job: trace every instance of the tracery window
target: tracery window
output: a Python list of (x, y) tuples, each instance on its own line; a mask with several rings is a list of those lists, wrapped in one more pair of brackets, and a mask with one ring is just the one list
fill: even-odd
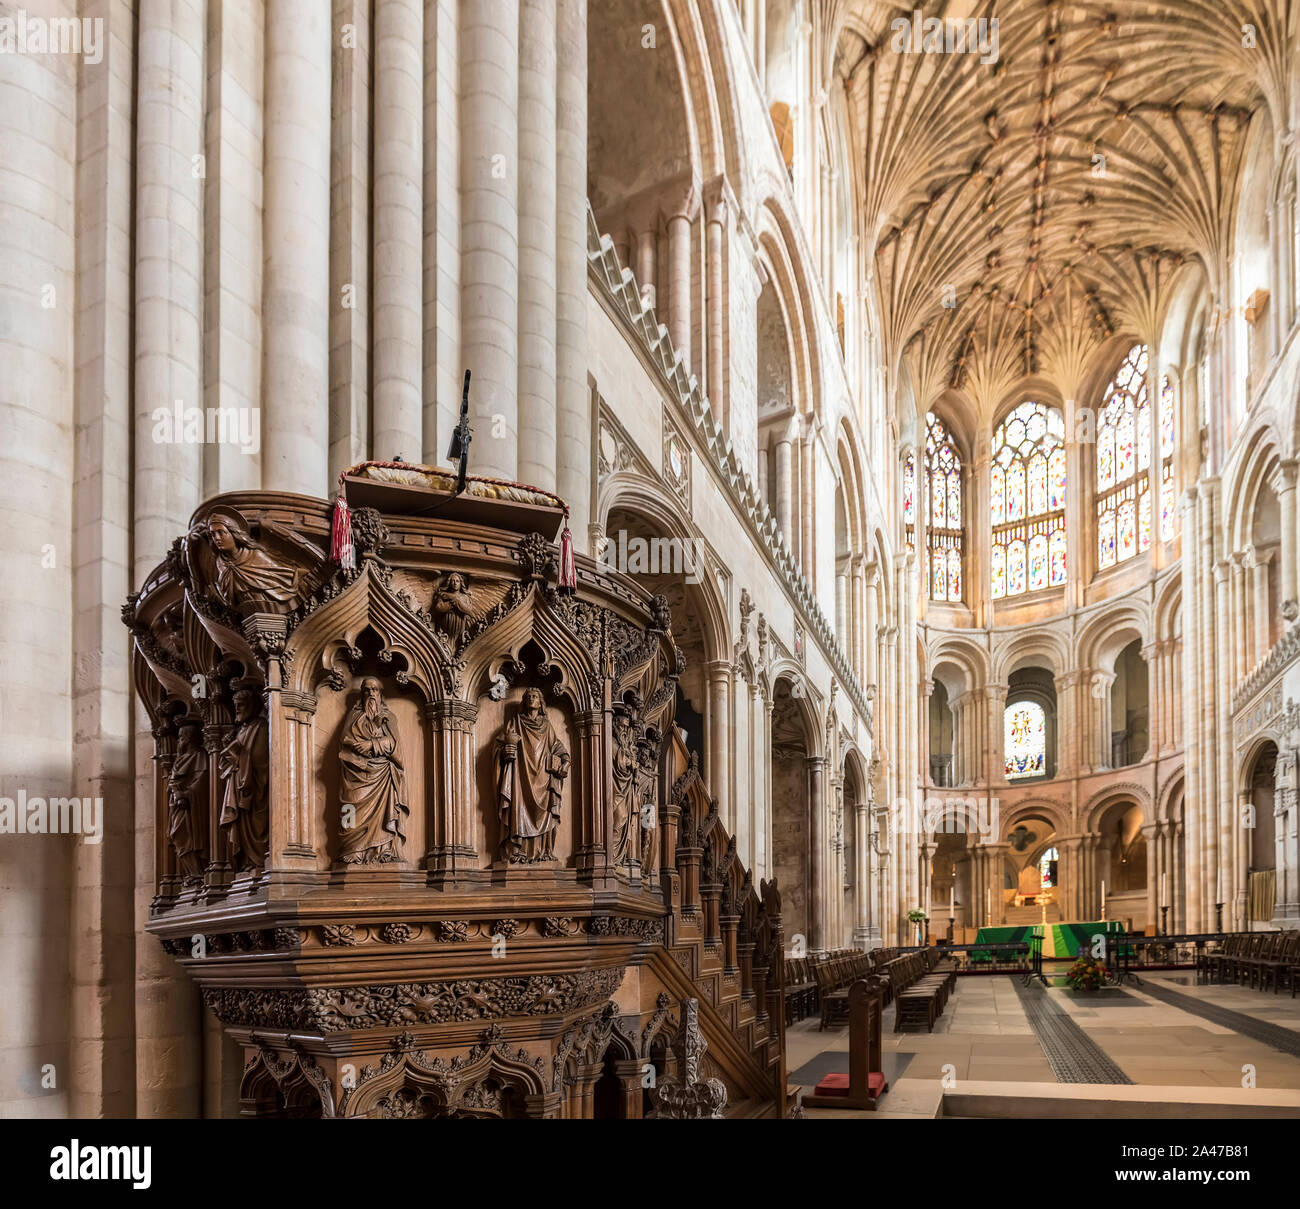
[(1170, 541), (1176, 534), (1176, 503), (1174, 473), (1175, 429), (1175, 402), (1173, 389), (1169, 376), (1163, 373), (1160, 380), (1159, 415), (1160, 431), (1161, 483), (1161, 505), (1160, 537), (1162, 541)]
[(963, 507), (961, 461), (943, 424), (933, 413), (928, 413), (924, 479), (924, 501), (930, 598), (937, 601), (961, 601), (963, 592)]
[(1061, 410), (1028, 400), (1015, 408), (995, 431), (990, 477), (992, 538), (991, 549), (991, 592), (995, 600), (1066, 583), (1066, 458), (1063, 420)]
[(1104, 570), (1150, 549), (1152, 530), (1152, 504), (1149, 489), (1152, 430), (1152, 416), (1147, 387), (1148, 351), (1146, 345), (1133, 345), (1106, 389), (1097, 427), (1097, 499), (1096, 503), (1098, 568)]
[(1007, 705), (1004, 712), (1004, 768), (1008, 780), (1013, 780), (1041, 776), (1046, 773), (1046, 714), (1043, 706), (1033, 701), (1021, 701)]

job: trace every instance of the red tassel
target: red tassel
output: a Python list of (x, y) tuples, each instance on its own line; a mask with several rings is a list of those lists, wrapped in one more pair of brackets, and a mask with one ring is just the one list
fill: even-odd
[(573, 538), (566, 519), (560, 542), (560, 558), (558, 588), (563, 591), (575, 591), (577, 586)]
[(332, 520), (331, 545), (331, 559), (347, 571), (355, 570), (355, 558), (352, 539), (351, 513), (341, 489), (335, 501)]

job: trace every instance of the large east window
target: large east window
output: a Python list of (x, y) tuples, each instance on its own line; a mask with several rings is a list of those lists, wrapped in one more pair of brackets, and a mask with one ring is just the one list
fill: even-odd
[(991, 553), (991, 593), (994, 598), (1010, 597), (1066, 583), (1066, 459), (1063, 417), (1059, 409), (1028, 400), (1009, 413), (994, 433), (990, 478), (992, 538)]
[(1152, 416), (1147, 386), (1148, 352), (1146, 345), (1133, 345), (1106, 389), (1098, 418), (1096, 452), (1097, 493), (1096, 506), (1098, 569), (1103, 570), (1126, 561), (1150, 549), (1152, 530), (1152, 504), (1149, 487), (1152, 434)]

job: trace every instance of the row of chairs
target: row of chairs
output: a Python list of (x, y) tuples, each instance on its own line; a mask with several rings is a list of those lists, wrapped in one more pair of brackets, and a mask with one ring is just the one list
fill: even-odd
[(812, 1015), (820, 1015), (820, 1028), (846, 1020), (848, 1013), (847, 990), (853, 982), (872, 973), (880, 972), (883, 961), (897, 956), (898, 949), (879, 949), (869, 954), (858, 950), (837, 950), (820, 957), (787, 958), (785, 965), (785, 1001), (787, 1026)]
[(919, 1031), (922, 1023), (930, 1033), (956, 985), (956, 961), (941, 956), (939, 950), (930, 948), (895, 958), (883, 967), (889, 978), (896, 1007), (895, 1032)]
[(1230, 981), (1261, 990), (1270, 989), (1275, 993), (1284, 985), (1288, 987), (1294, 999), (1300, 976), (1300, 929), (1287, 931), (1242, 933), (1227, 936), (1218, 951), (1199, 954), (1197, 974), (1211, 981), (1225, 982)]

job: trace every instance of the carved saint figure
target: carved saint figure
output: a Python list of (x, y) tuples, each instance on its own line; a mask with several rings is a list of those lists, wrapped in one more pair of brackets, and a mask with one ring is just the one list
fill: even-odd
[(393, 845), (404, 842), (403, 815), (410, 813), (405, 798), (403, 764), (399, 753), (398, 734), (395, 718), (383, 699), (381, 681), (369, 676), (361, 682), (361, 699), (351, 710), (345, 722), (341, 740), (341, 800), (344, 813), (340, 860), (348, 864), (387, 863), (400, 859)]
[(244, 605), (257, 610), (270, 611), (289, 606), (299, 594), (300, 569), (278, 564), (273, 557), (244, 531), (219, 515), (211, 518), (198, 532), (206, 538), (214, 556), (216, 565), (215, 596), (227, 606)]
[(615, 837), (614, 862), (616, 866), (635, 863), (634, 851), (640, 819), (636, 797), (640, 767), (637, 739), (634, 726), (626, 715), (619, 714), (615, 717), (613, 734), (614, 746), (612, 763), (613, 783), (613, 818)]
[(233, 736), (220, 753), (218, 770), (225, 784), (219, 821), (226, 833), (231, 859), (237, 870), (260, 869), (265, 866), (268, 841), (268, 743), (265, 719), (261, 715), (261, 693), (256, 687), (244, 687), (235, 692), (234, 701), (237, 723)]
[(453, 646), (458, 645), (473, 618), (474, 610), (473, 598), (464, 576), (458, 572), (449, 572), (435, 590), (430, 613), (435, 625), (451, 639)]
[(169, 838), (176, 855), (178, 871), (186, 884), (201, 881), (206, 861), (206, 846), (195, 819), (195, 810), (206, 787), (207, 757), (202, 745), (202, 732), (199, 722), (188, 721), (181, 724), (176, 752), (172, 761), (168, 785), (168, 828)]
[(497, 741), (498, 805), (502, 828), (501, 855), (512, 863), (552, 861), (555, 834), (560, 819), (563, 784), (570, 771), (570, 755), (546, 716), (541, 691), (530, 687), (508, 718)]

